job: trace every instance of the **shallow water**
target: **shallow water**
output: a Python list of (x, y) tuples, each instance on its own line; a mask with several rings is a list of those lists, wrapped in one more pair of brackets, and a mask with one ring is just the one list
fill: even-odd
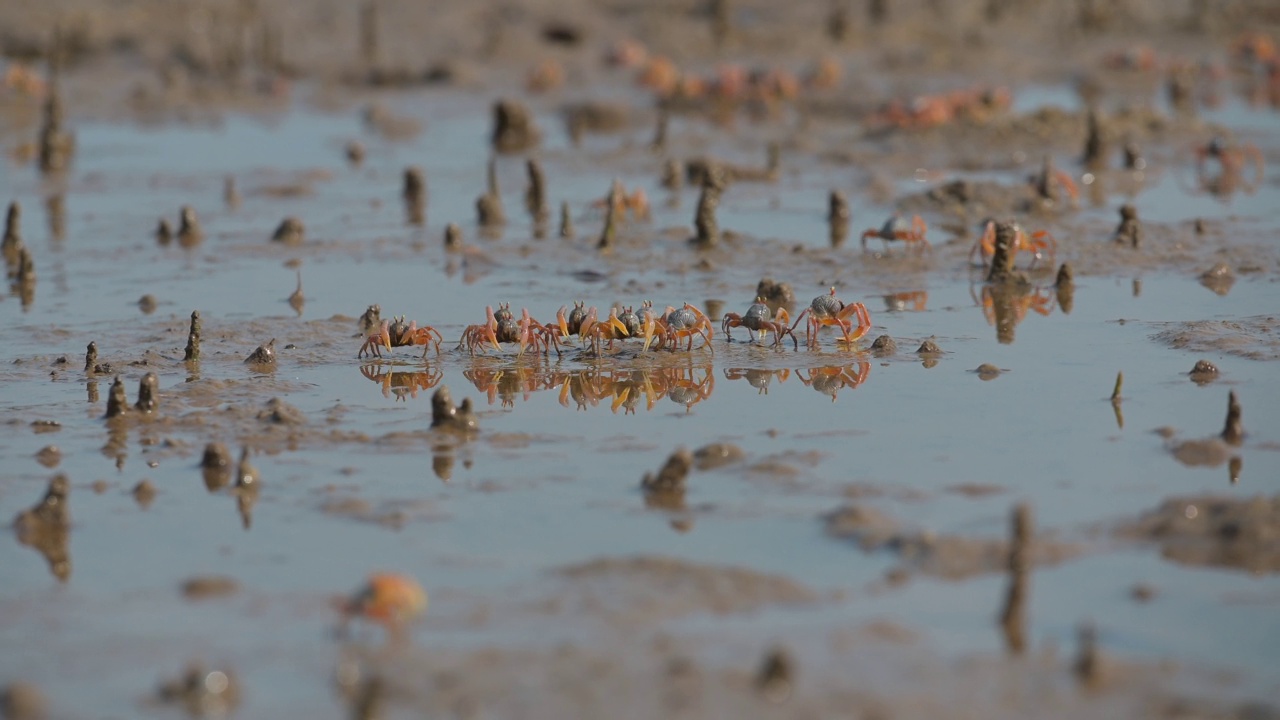
[[(484, 101), (467, 96), (397, 103), (397, 111), (424, 113), (428, 129), (409, 143), (367, 140), (371, 154), (359, 170), (338, 164), (345, 139), (365, 135), (354, 113), (330, 116), (301, 106), (273, 118), (232, 116), (212, 127), (77, 126), (80, 152), (65, 191), (65, 237), (52, 238), (43, 198), (56, 191), (28, 169), (9, 166), (0, 179), (0, 196), (20, 200), (39, 279), (30, 308), (11, 295), (0, 302), (0, 407), (12, 430), (1, 440), (0, 517), (11, 517), (40, 498), (51, 472), (33, 460), (39, 448), (56, 443), (72, 485), (71, 577), (60, 584), (38, 554), (12, 540), (0, 541), (0, 644), (42, 651), (0, 654), (0, 672), (56, 687), (56, 706), (72, 714), (136, 714), (149, 688), (192, 656), (237, 667), (255, 716), (286, 708), (332, 712), (327, 690), (336, 658), (329, 601), (378, 567), (403, 570), (423, 580), (434, 599), (431, 614), (413, 633), (421, 645), (545, 644), (585, 632), (573, 617), (520, 616), (493, 626), (460, 622), (473, 606), (538, 596), (549, 570), (602, 557), (661, 555), (779, 574), (816, 590), (843, 593), (812, 608), (767, 610), (756, 621), (698, 615), (678, 624), (697, 632), (722, 628), (766, 640), (791, 628), (886, 618), (923, 632), (944, 654), (1000, 649), (994, 619), (1006, 581), (996, 572), (960, 582), (915, 575), (903, 588), (886, 588), (880, 580), (899, 560), (824, 536), (820, 516), (846, 503), (852, 488), (906, 526), (945, 535), (1003, 538), (1013, 504), (1030, 503), (1039, 529), (1084, 547), (1083, 556), (1033, 573), (1029, 636), (1064, 646), (1082, 619), (1098, 622), (1104, 647), (1124, 657), (1169, 658), (1231, 673), (1243, 693), (1275, 693), (1280, 578), (1167, 563), (1154, 548), (1120, 546), (1104, 529), (1177, 493), (1270, 494), (1280, 473), (1280, 365), (1227, 354), (1173, 350), (1152, 338), (1171, 322), (1249, 318), (1280, 306), (1274, 267), (1243, 276), (1221, 297), (1180, 268), (1080, 277), (1070, 314), (1051, 303), (1028, 310), (1011, 337), (998, 338), (963, 270), (961, 241), (919, 267), (898, 248), (889, 259), (907, 270), (878, 272), (856, 245), (826, 251), (825, 190), (862, 177), (856, 169), (795, 169), (780, 185), (736, 186), (726, 197), (720, 222), (749, 236), (717, 273), (700, 272), (678, 235), (629, 226), (654, 246), (602, 259), (590, 248), (602, 220), (590, 203), (617, 173), (655, 198), (654, 228), (686, 227), (697, 193), (684, 189), (679, 207), (665, 207), (641, 129), (629, 150), (605, 167), (590, 165), (552, 129), (543, 152), (554, 200), (570, 199), (579, 225), (577, 241), (534, 240), (521, 206), (523, 162), (504, 158), (498, 167), (510, 224), (501, 240), (482, 239), (471, 220), (487, 145)], [(818, 352), (714, 340), (714, 349), (625, 360), (468, 355), (452, 348), (465, 325), (482, 321), (485, 304), (527, 305), (544, 322), (573, 298), (593, 304), (726, 300), (726, 310), (745, 310), (758, 278), (770, 273), (795, 284), (798, 310), (830, 283), (871, 310), (873, 336), (891, 334), (900, 348), (891, 358), (840, 348), (828, 331)], [(258, 426), (228, 416), (228, 406), (259, 406), (272, 396), (298, 407), (309, 421), (293, 438), (252, 456), (264, 486), (247, 528), (230, 496), (206, 491), (196, 464), (205, 442), (258, 445)], [(160, 376), (160, 420), (130, 427), (121, 468), (101, 417), (111, 377), (85, 380), (80, 355), (90, 339), (133, 389), (146, 370)], [(1195, 215), (1273, 232), (1280, 215), (1274, 184), (1232, 203), (1184, 197), (1170, 172), (1142, 195), (1144, 218), (1173, 222)], [(683, 511), (647, 510), (638, 482), (673, 450), (729, 441), (746, 451), (743, 462), (693, 475)], [(400, 347), (380, 364), (358, 360), (354, 318), (370, 303), (438, 328), (447, 341), (440, 357)], [(1238, 485), (1225, 467), (1183, 467), (1153, 429), (1174, 425), (1180, 439), (1212, 436), (1222, 428), (1228, 388), (1241, 396), (1247, 430)], [(435, 383), (478, 403), (483, 433), (472, 442), (442, 444), (427, 432)], [(150, 230), (184, 204), (193, 204), (208, 236), (196, 249), (156, 248)], [(406, 227), (399, 199), (400, 171), (411, 163), (426, 168), (430, 191), (426, 227)], [(231, 599), (189, 603), (177, 591), (182, 579), (211, 573), (233, 576), (243, 589)], [(797, 242), (834, 260), (823, 277), (789, 277), (786, 256)], [(448, 221), (463, 221), (468, 242), (491, 262), (447, 257), (439, 240)], [(180, 361), (192, 309), (205, 318), (204, 359), (195, 371)], [(292, 213), (307, 223), (308, 243), (290, 248), (267, 242), (278, 220)], [(281, 360), (274, 373), (254, 373), (241, 359), (273, 337)], [(581, 407), (560, 390), (632, 372)], [(309, 195), (282, 199), (261, 193), (318, 169)], [(1221, 379), (1199, 387), (1185, 375), (1202, 356), (1220, 365)], [(295, 284), (292, 259), (300, 259), (306, 305), (298, 318), (285, 301)], [(225, 175), (236, 176), (244, 204), (231, 212), (218, 199)], [(1080, 224), (1113, 224), (1117, 201), (1081, 212)], [(151, 506), (139, 509), (128, 490), (145, 477), (159, 490)], [(913, 350), (931, 336), (945, 353), (930, 367)], [(1117, 371), (1124, 371), (1122, 423), (1108, 400)], [(1153, 603), (1133, 603), (1128, 590), (1139, 581), (1158, 588)], [(926, 290), (923, 310), (884, 294)], [(855, 193), (854, 218), (887, 214)], [(154, 315), (140, 315), (135, 301), (148, 292), (160, 302)], [(1062, 237), (1065, 254), (1106, 238)], [(987, 382), (972, 371), (984, 362), (1007, 371)], [(365, 502), (355, 513), (333, 511), (335, 498)], [(58, 432), (34, 433), (31, 421), (59, 421)], [(592, 138), (587, 156), (618, 151)]]

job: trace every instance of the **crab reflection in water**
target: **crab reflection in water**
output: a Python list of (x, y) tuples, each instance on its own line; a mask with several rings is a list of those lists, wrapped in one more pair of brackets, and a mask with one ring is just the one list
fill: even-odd
[(997, 283), (984, 285), (979, 298), (971, 285), (970, 292), (974, 303), (981, 307), (988, 324), (996, 327), (998, 343), (1010, 344), (1014, 341), (1015, 329), (1025, 318), (1029, 310), (1049, 317), (1057, 303), (1057, 295), (1052, 288), (1046, 288), (1023, 283)]
[(869, 376), (871, 366), (869, 362), (860, 361), (853, 365), (841, 366), (827, 366), (814, 368), (807, 370), (798, 369), (795, 371), (796, 375), (805, 386), (813, 388), (817, 392), (830, 396), (833, 403), (836, 401), (839, 391), (846, 388), (855, 389), (863, 384)]
[(381, 385), (383, 397), (394, 397), (398, 401), (404, 401), (406, 396), (416, 398), (419, 392), (435, 387), (441, 382), (443, 375), (439, 368), (429, 367), (424, 370), (395, 372), (397, 371), (382, 372), (383, 366), (375, 363), (360, 366), (360, 372), (364, 377)]
[(723, 372), (726, 379), (731, 380), (745, 379), (751, 386), (757, 388), (758, 394), (767, 395), (770, 385), (775, 377), (783, 384), (790, 376), (792, 370), (784, 369), (725, 368)]

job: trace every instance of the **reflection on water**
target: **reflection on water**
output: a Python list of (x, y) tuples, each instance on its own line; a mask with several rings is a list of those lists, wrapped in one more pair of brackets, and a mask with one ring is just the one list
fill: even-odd
[(725, 379), (732, 380), (745, 379), (751, 386), (756, 388), (759, 394), (768, 394), (769, 388), (775, 376), (781, 384), (788, 379), (791, 373), (790, 369), (776, 369), (727, 368), (723, 370)]
[(1024, 283), (990, 283), (983, 286), (980, 297), (970, 287), (970, 293), (975, 304), (980, 306), (989, 325), (995, 325), (998, 343), (1009, 344), (1014, 342), (1016, 328), (1025, 318), (1029, 310), (1044, 316), (1050, 315), (1057, 303), (1057, 293), (1051, 288), (1044, 288)]
[(844, 389), (855, 389), (864, 383), (870, 374), (870, 363), (862, 361), (853, 366), (832, 366), (809, 369), (807, 377), (804, 370), (796, 369), (796, 375), (806, 387), (810, 387), (818, 392), (831, 397), (832, 402), (836, 401), (838, 392)]
[[(503, 409), (513, 408), (517, 400), (528, 401), (533, 394), (543, 391), (557, 391), (560, 406), (581, 410), (607, 405), (612, 413), (634, 414), (640, 407), (652, 412), (664, 399), (685, 407), (686, 411), (711, 397), (715, 389), (716, 371), (711, 362), (643, 368), (614, 367), (610, 368), (595, 367), (567, 370), (535, 365), (499, 365), (478, 361), (462, 371), (462, 375), (484, 395), (489, 405), (500, 404)], [(849, 364), (793, 369), (732, 367), (722, 369), (723, 378), (730, 381), (743, 380), (766, 396), (774, 382), (785, 383), (794, 373), (803, 385), (835, 400), (841, 390), (854, 389), (865, 383), (870, 374), (870, 362), (858, 361)], [(418, 397), (418, 393), (441, 384), (444, 375), (439, 368), (429, 367), (411, 371), (384, 371), (381, 364), (366, 364), (359, 369), (363, 376), (381, 386), (383, 396), (400, 401)]]
[(908, 311), (921, 312), (927, 310), (928, 291), (913, 291), (893, 293), (882, 296), (887, 311), (892, 312)]
[(428, 367), (422, 370), (405, 372), (382, 372), (382, 365), (374, 363), (361, 366), (360, 370), (362, 375), (368, 379), (378, 383), (382, 386), (382, 395), (389, 398), (394, 395), (397, 401), (404, 401), (406, 396), (416, 398), (419, 391), (427, 390), (436, 386), (444, 376), (438, 368)]

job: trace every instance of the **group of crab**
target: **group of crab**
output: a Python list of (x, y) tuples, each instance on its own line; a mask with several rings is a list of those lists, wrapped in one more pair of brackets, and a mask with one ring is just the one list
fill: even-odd
[[(701, 347), (712, 351), (713, 325), (703, 311), (689, 303), (658, 311), (650, 300), (638, 307), (611, 307), (606, 318), (601, 319), (599, 310), (578, 300), (571, 309), (563, 305), (556, 314), (556, 323), (542, 323), (533, 318), (527, 309), (522, 309), (518, 320), (506, 302), (496, 308), (487, 305), (485, 322), (465, 327), (456, 348), (474, 354), (492, 348), (502, 351), (502, 343), (515, 343), (521, 356), (528, 350), (547, 354), (553, 349), (560, 355), (562, 342), (576, 335), (582, 347), (597, 355), (613, 349), (615, 342), (630, 338), (643, 339), (642, 351), (666, 349), (692, 351), (695, 338), (703, 339)], [(794, 330), (807, 318), (806, 345), (817, 348), (819, 331), (824, 327), (838, 327), (844, 343), (850, 344), (865, 335), (872, 325), (866, 307), (860, 302), (847, 303), (837, 298), (834, 286), (828, 294), (818, 296), (797, 317), (793, 324), (785, 308), (778, 308), (774, 315), (762, 297), (758, 298), (743, 314), (727, 313), (720, 324), (729, 341), (731, 328), (744, 327), (760, 342), (771, 331), (775, 347), (786, 337), (790, 335), (796, 348), (799, 344)], [(367, 336), (357, 356), (382, 357), (382, 349), (422, 345), (424, 358), (433, 346), (439, 355), (442, 336), (434, 327), (417, 325), (400, 316), (381, 323), (377, 330)]]

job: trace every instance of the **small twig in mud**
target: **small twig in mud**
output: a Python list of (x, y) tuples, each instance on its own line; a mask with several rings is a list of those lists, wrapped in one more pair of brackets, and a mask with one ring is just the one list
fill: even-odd
[(241, 197), (236, 185), (234, 176), (226, 176), (224, 183), (224, 188), (223, 197), (225, 206), (229, 209), (233, 210), (239, 207), (241, 201)]
[(665, 108), (660, 108), (658, 114), (655, 129), (654, 136), (650, 144), (650, 149), (655, 152), (663, 151), (666, 148), (669, 125), (669, 114)]
[(459, 226), (455, 223), (449, 223), (445, 229), (443, 244), (446, 252), (458, 252), (462, 250), (463, 241), (462, 238), (462, 232)]
[(795, 679), (795, 664), (790, 655), (785, 648), (775, 647), (767, 653), (756, 675), (755, 684), (759, 692), (768, 700), (774, 703), (783, 703), (792, 696)]
[(288, 302), (293, 309), (300, 315), (305, 304), (305, 296), (303, 292), (301, 273), (299, 269), (296, 278), (296, 287), (289, 297)]
[(148, 372), (140, 381), (138, 395), (138, 399), (134, 407), (141, 412), (145, 414), (151, 413), (157, 408), (158, 404), (157, 396), (158, 392), (158, 376), (153, 372)]
[(1113, 240), (1118, 244), (1128, 245), (1135, 249), (1140, 248), (1142, 236), (1142, 226), (1137, 217), (1136, 208), (1131, 204), (1123, 204), (1119, 210), (1121, 220), (1115, 232)]
[(128, 408), (127, 396), (125, 387), (120, 377), (116, 376), (109, 393), (105, 418), (109, 419), (121, 416), (127, 412)]
[(44, 108), (44, 117), (39, 139), (39, 168), (44, 173), (56, 173), (67, 169), (75, 150), (75, 136), (63, 129), (64, 113), (60, 95), (55, 81), (50, 83), (47, 99)]
[(724, 188), (724, 172), (717, 167), (709, 167), (702, 177), (702, 189), (695, 215), (696, 234), (691, 243), (702, 250), (718, 246), (721, 236), (716, 215), (721, 193)]
[(685, 168), (682, 162), (676, 159), (669, 159), (664, 163), (662, 175), (660, 181), (661, 185), (665, 188), (672, 191), (676, 191), (682, 188), (686, 172)]
[(1221, 437), (1224, 442), (1233, 446), (1238, 446), (1242, 443), (1244, 434), (1242, 423), (1242, 409), (1233, 390), (1229, 391), (1228, 411)]
[(188, 340), (185, 350), (184, 361), (200, 361), (201, 322), (199, 310), (192, 312)]
[(225, 445), (215, 442), (210, 442), (206, 446), (202, 456), (201, 464), (202, 474), (206, 487), (211, 493), (223, 488), (230, 482), (232, 467), (231, 455)]
[(546, 200), (546, 185), (545, 174), (540, 163), (535, 159), (530, 158), (526, 164), (529, 183), (525, 195), (525, 203), (527, 211), (537, 224), (541, 224), (545, 222), (548, 215)]
[(477, 198), (476, 205), (479, 225), (488, 228), (504, 225), (506, 221), (497, 178), (496, 158), (490, 158), (487, 168), (487, 192)]
[(524, 151), (538, 144), (540, 137), (540, 132), (534, 124), (529, 110), (523, 105), (514, 101), (503, 100), (495, 103), (493, 107), (494, 125), (492, 136), (492, 142), (494, 149), (501, 153), (512, 153)]
[(1085, 144), (1082, 157), (1082, 162), (1084, 166), (1092, 170), (1102, 169), (1106, 165), (1107, 146), (1099, 112), (1096, 108), (1091, 108), (1087, 115), (1087, 131)]
[(657, 494), (683, 493), (686, 487), (688, 475), (693, 465), (693, 454), (685, 448), (681, 447), (671, 454), (657, 474), (646, 472), (641, 481), (641, 488), (646, 494), (659, 493)]
[(167, 246), (172, 242), (173, 234), (171, 227), (167, 219), (162, 218), (159, 221), (156, 229), (154, 235), (158, 245), (162, 246)]
[(825, 27), (828, 38), (835, 44), (843, 43), (847, 39), (850, 23), (848, 4), (842, 0), (835, 0), (827, 17)]
[(717, 47), (723, 46), (729, 38), (732, 29), (730, 0), (710, 0), (711, 31), (713, 40)]
[(11, 201), (8, 207), (4, 231), (3, 240), (0, 244), (0, 249), (10, 270), (16, 265), (20, 250), (24, 245), (20, 233), (20, 227), (21, 207), (17, 201)]
[(995, 226), (995, 243), (989, 271), (986, 282), (991, 283), (999, 283), (1024, 281), (1021, 275), (1014, 271), (1015, 248), (1018, 229), (1015, 223), (1009, 222), (997, 222)]
[(361, 56), (361, 60), (367, 70), (377, 66), (379, 45), (378, 22), (378, 9), (375, 0), (367, 0), (360, 6), (359, 25)]
[(1142, 155), (1140, 146), (1133, 140), (1125, 142), (1122, 149), (1123, 155), (1123, 163), (1126, 170), (1135, 171), (1143, 170), (1146, 166), (1146, 162)]
[(606, 211), (604, 228), (597, 244), (597, 249), (604, 250), (612, 248), (616, 240), (618, 219), (623, 213), (623, 187), (620, 180), (614, 179), (606, 199)]
[(1096, 628), (1090, 623), (1085, 623), (1080, 626), (1077, 633), (1077, 656), (1073, 667), (1074, 673), (1080, 685), (1087, 688), (1095, 687), (1101, 682), (1102, 676), (1101, 660), (1097, 647)]
[(828, 216), (831, 246), (834, 248), (842, 245), (848, 235), (851, 216), (851, 212), (848, 201), (844, 194), (838, 190), (832, 190), (829, 197), (829, 211)]
[(567, 201), (563, 201), (561, 205), (559, 235), (562, 239), (572, 239), (576, 234), (572, 219), (570, 206)]
[(273, 242), (277, 242), (288, 245), (298, 245), (303, 243), (305, 238), (305, 226), (299, 218), (292, 216), (284, 218), (273, 233), (271, 239)]
[(1122, 402), (1123, 398), (1121, 394), (1123, 382), (1123, 372), (1118, 372), (1114, 388), (1110, 400), (1115, 416), (1118, 428), (1123, 430), (1124, 421), (1122, 409)]
[(427, 189), (425, 177), (421, 168), (412, 165), (404, 170), (402, 195), (405, 205), (408, 222), (413, 225), (423, 225), (425, 217), (425, 208), (427, 197)]
[(442, 386), (432, 395), (432, 429), (444, 430), (467, 435), (473, 434), (478, 431), (478, 422), (469, 397), (465, 398), (459, 406), (455, 407), (452, 402), (451, 394), (447, 386)]
[(344, 150), (347, 161), (354, 166), (358, 166), (363, 163), (366, 153), (364, 145), (357, 140), (351, 140), (346, 145)]
[(1025, 649), (1025, 611), (1027, 591), (1027, 581), (1032, 565), (1030, 545), (1033, 532), (1030, 507), (1025, 504), (1018, 504), (1011, 514), (1011, 537), (1007, 568), (1009, 583), (1004, 605), (1000, 615), (1000, 621), (1008, 650), (1014, 654), (1022, 654)]
[(198, 219), (193, 209), (189, 206), (183, 206), (180, 211), (180, 222), (177, 236), (180, 245), (185, 248), (190, 248), (200, 243), (203, 238), (203, 233)]
[(1070, 314), (1074, 305), (1074, 269), (1069, 263), (1063, 263), (1060, 267), (1055, 280), (1055, 286), (1057, 302), (1064, 314)]

